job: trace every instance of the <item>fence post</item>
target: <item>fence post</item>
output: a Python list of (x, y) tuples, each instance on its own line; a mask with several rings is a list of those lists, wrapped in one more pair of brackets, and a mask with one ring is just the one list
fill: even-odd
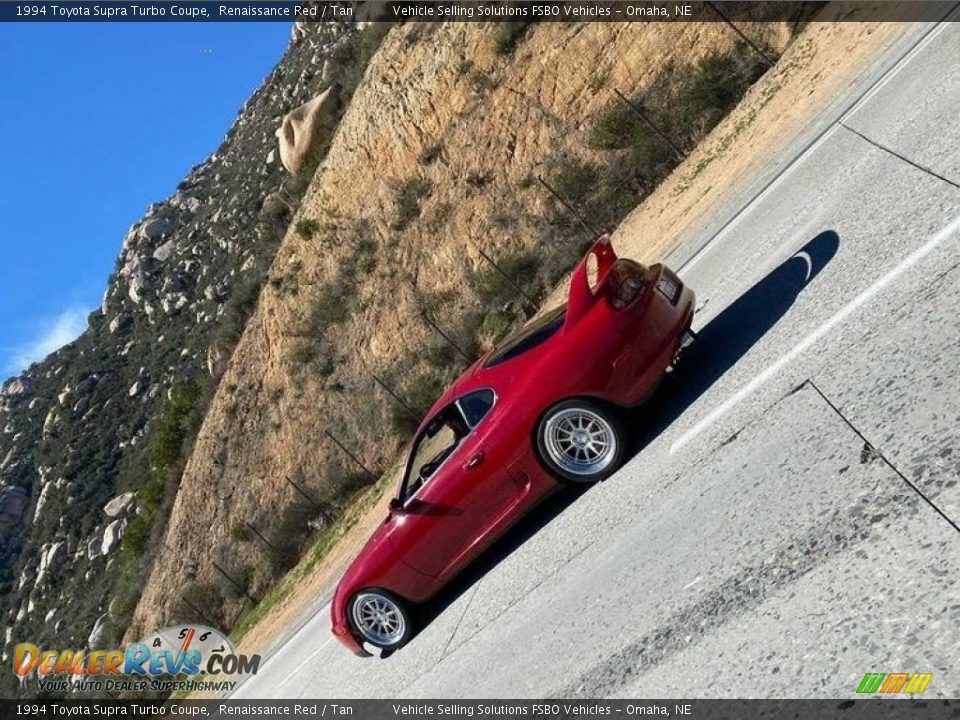
[(211, 627), (215, 627), (218, 625), (210, 620), (208, 616), (201, 610), (192, 603), (185, 595), (181, 594), (180, 597), (182, 601), (186, 604), (205, 622)]
[(285, 476), (284, 479), (302, 496), (316, 509), (322, 511), (322, 506), (313, 498), (308, 494), (296, 483), (289, 477)]
[(420, 314), (422, 318), (430, 327), (444, 338), (449, 345), (451, 345), (464, 360), (469, 363), (470, 359), (462, 348), (449, 337), (430, 317), (426, 311), (421, 308), (420, 310)]
[(266, 545), (275, 553), (278, 555), (282, 554), (280, 550), (266, 539), (266, 537), (259, 532), (259, 530), (249, 522), (243, 523)]
[(543, 177), (538, 175), (537, 178), (538, 182), (568, 210), (572, 213), (588, 233), (593, 240), (604, 234), (589, 224), (586, 220), (566, 198), (549, 184)]
[(379, 479), (379, 476), (374, 473), (363, 464), (362, 461), (349, 450), (331, 433), (328, 430), (324, 429), (324, 434), (331, 440), (349, 457), (375, 482)]
[(618, 97), (622, 101), (650, 127), (664, 142), (668, 144), (680, 160), (686, 159), (687, 155), (680, 147), (676, 145), (666, 132), (660, 129), (647, 115), (639, 105), (622, 94), (618, 89), (614, 88), (613, 91)]
[(249, 594), (246, 589), (242, 587), (239, 583), (222, 568), (217, 564), (215, 560), (211, 559), (211, 562), (214, 568), (224, 577), (248, 600), (254, 605), (256, 605), (258, 601)]
[(747, 45), (751, 47), (756, 54), (760, 56), (769, 67), (773, 66), (774, 62), (752, 41), (718, 8), (714, 2), (707, 1), (705, 4), (719, 16), (723, 22), (735, 32)]
[(415, 412), (374, 373), (372, 376), (375, 382), (382, 388), (409, 414), (411, 418), (418, 422), (420, 419), (419, 415)]
[(534, 312), (538, 309), (536, 304), (530, 296), (526, 294), (520, 286), (506, 273), (499, 266), (493, 259), (489, 257), (477, 243), (470, 241), (472, 245), (476, 248), (481, 257), (492, 266), (517, 293), (525, 299), (527, 303)]

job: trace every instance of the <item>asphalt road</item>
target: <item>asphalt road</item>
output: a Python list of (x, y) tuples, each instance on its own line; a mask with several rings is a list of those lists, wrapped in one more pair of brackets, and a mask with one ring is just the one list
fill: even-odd
[(960, 24), (914, 27), (796, 141), (795, 146), (709, 228), (686, 244), (670, 261), (699, 295), (699, 340), (647, 410), (633, 415), (640, 451), (615, 477), (583, 493), (560, 496), (501, 543), (432, 607), (433, 620), (407, 647), (387, 658), (356, 659), (331, 640), (326, 606), (283, 643), (234, 698), (403, 697), (850, 697), (865, 672), (933, 672), (926, 696), (960, 696), (960, 379)]

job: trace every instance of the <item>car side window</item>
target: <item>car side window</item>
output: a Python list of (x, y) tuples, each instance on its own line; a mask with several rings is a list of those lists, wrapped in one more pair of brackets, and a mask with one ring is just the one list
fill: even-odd
[(495, 393), (490, 389), (481, 389), (468, 394), (462, 397), (457, 401), (469, 426), (472, 428), (476, 426), (490, 410), (493, 406), (495, 401)]
[(411, 456), (408, 475), (405, 483), (406, 491), (402, 501), (412, 496), (432, 477), (447, 458), (452, 454), (463, 439), (470, 431), (470, 427), (457, 403), (453, 403), (439, 412), (428, 425), (417, 440)]

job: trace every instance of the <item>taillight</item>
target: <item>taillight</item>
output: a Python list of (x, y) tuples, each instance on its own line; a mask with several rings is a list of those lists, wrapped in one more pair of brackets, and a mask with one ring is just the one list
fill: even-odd
[(623, 309), (630, 305), (640, 294), (644, 287), (644, 276), (647, 271), (645, 267), (634, 261), (625, 259), (619, 259), (613, 265), (608, 276), (607, 284), (609, 300), (615, 309)]

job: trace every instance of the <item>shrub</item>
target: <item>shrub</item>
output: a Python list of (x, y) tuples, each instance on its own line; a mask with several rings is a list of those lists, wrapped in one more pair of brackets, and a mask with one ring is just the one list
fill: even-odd
[(376, 266), (377, 262), (376, 254), (377, 246), (376, 242), (368, 238), (360, 238), (357, 243), (353, 259), (352, 273), (355, 275), (366, 275), (373, 271)]
[(423, 149), (419, 157), (419, 161), (421, 165), (429, 165), (436, 161), (441, 155), (443, 148), (442, 144), (436, 143), (438, 144), (431, 144)]
[(456, 365), (460, 357), (451, 345), (445, 341), (429, 343), (423, 350), (423, 357), (427, 364), (436, 369), (442, 370), (451, 368)]
[(296, 232), (302, 237), (309, 240), (319, 228), (319, 224), (316, 220), (308, 218), (303, 218), (298, 220), (295, 226)]
[(551, 161), (548, 166), (548, 173), (551, 186), (568, 201), (576, 201), (583, 197), (593, 190), (601, 178), (601, 169), (593, 163), (576, 157), (564, 156)]
[(504, 56), (512, 54), (516, 49), (520, 41), (528, 29), (532, 22), (505, 22), (500, 24), (496, 35), (495, 44), (497, 53)]
[(255, 309), (263, 283), (263, 276), (258, 277), (239, 283), (234, 288), (225, 304), (223, 318), (221, 322), (218, 338), (226, 345), (232, 348), (239, 340), (248, 319)]
[(316, 358), (313, 363), (313, 369), (318, 375), (324, 378), (328, 377), (333, 373), (336, 368), (336, 360), (329, 354), (325, 354)]
[(630, 147), (639, 138), (651, 132), (648, 125), (642, 121), (638, 115), (621, 101), (612, 106), (598, 117), (591, 130), (589, 141), (590, 147), (597, 149), (621, 149)]
[(264, 548), (269, 570), (272, 575), (277, 576), (295, 566), (303, 548), (313, 533), (308, 523), (319, 515), (318, 508), (298, 494), (295, 498), (288, 503), (281, 512), (279, 517), (270, 530), (267, 538), (269, 542)]
[(224, 569), (229, 575), (229, 579), (219, 572), (217, 572), (218, 585), (219, 594), (226, 600), (238, 600), (246, 598), (249, 595), (254, 575), (254, 567), (249, 564), (243, 564), (238, 568)]
[(352, 284), (328, 283), (321, 288), (318, 298), (313, 308), (311, 319), (313, 331), (319, 333), (328, 327), (341, 323), (349, 317), (351, 306)]
[(477, 291), (482, 301), (488, 308), (492, 306), (499, 307), (511, 302), (524, 303), (525, 299), (519, 290), (536, 299), (545, 288), (540, 281), (538, 272), (542, 258), (539, 254), (531, 251), (517, 254), (497, 261), (497, 268), (487, 265), (477, 279)]
[(245, 523), (237, 523), (231, 527), (230, 534), (232, 540), (239, 543), (248, 542), (254, 539), (254, 534)]
[(147, 547), (150, 537), (153, 521), (153, 513), (144, 513), (132, 519), (126, 527), (121, 546), (122, 555), (129, 560), (135, 560), (142, 557)]
[(479, 338), (483, 346), (488, 347), (494, 346), (507, 337), (516, 320), (515, 316), (507, 311), (497, 309), (493, 309), (484, 315), (478, 331)]
[(287, 358), (289, 362), (300, 365), (308, 362), (314, 358), (314, 349), (305, 343), (298, 343), (289, 350), (287, 354)]
[(471, 186), (477, 188), (481, 188), (490, 182), (491, 176), (485, 172), (477, 171), (471, 171), (465, 178), (466, 182)]
[(421, 178), (412, 178), (398, 185), (395, 192), (395, 214), (393, 224), (393, 228), (399, 232), (405, 229), (421, 214), (421, 200), (430, 193), (432, 185), (428, 180)]
[(199, 426), (201, 419), (200, 406), (204, 394), (198, 382), (194, 380), (186, 380), (178, 383), (173, 386), (160, 414), (155, 432), (151, 458), (154, 466), (160, 469), (170, 469), (179, 463), (183, 455), (185, 441)]

